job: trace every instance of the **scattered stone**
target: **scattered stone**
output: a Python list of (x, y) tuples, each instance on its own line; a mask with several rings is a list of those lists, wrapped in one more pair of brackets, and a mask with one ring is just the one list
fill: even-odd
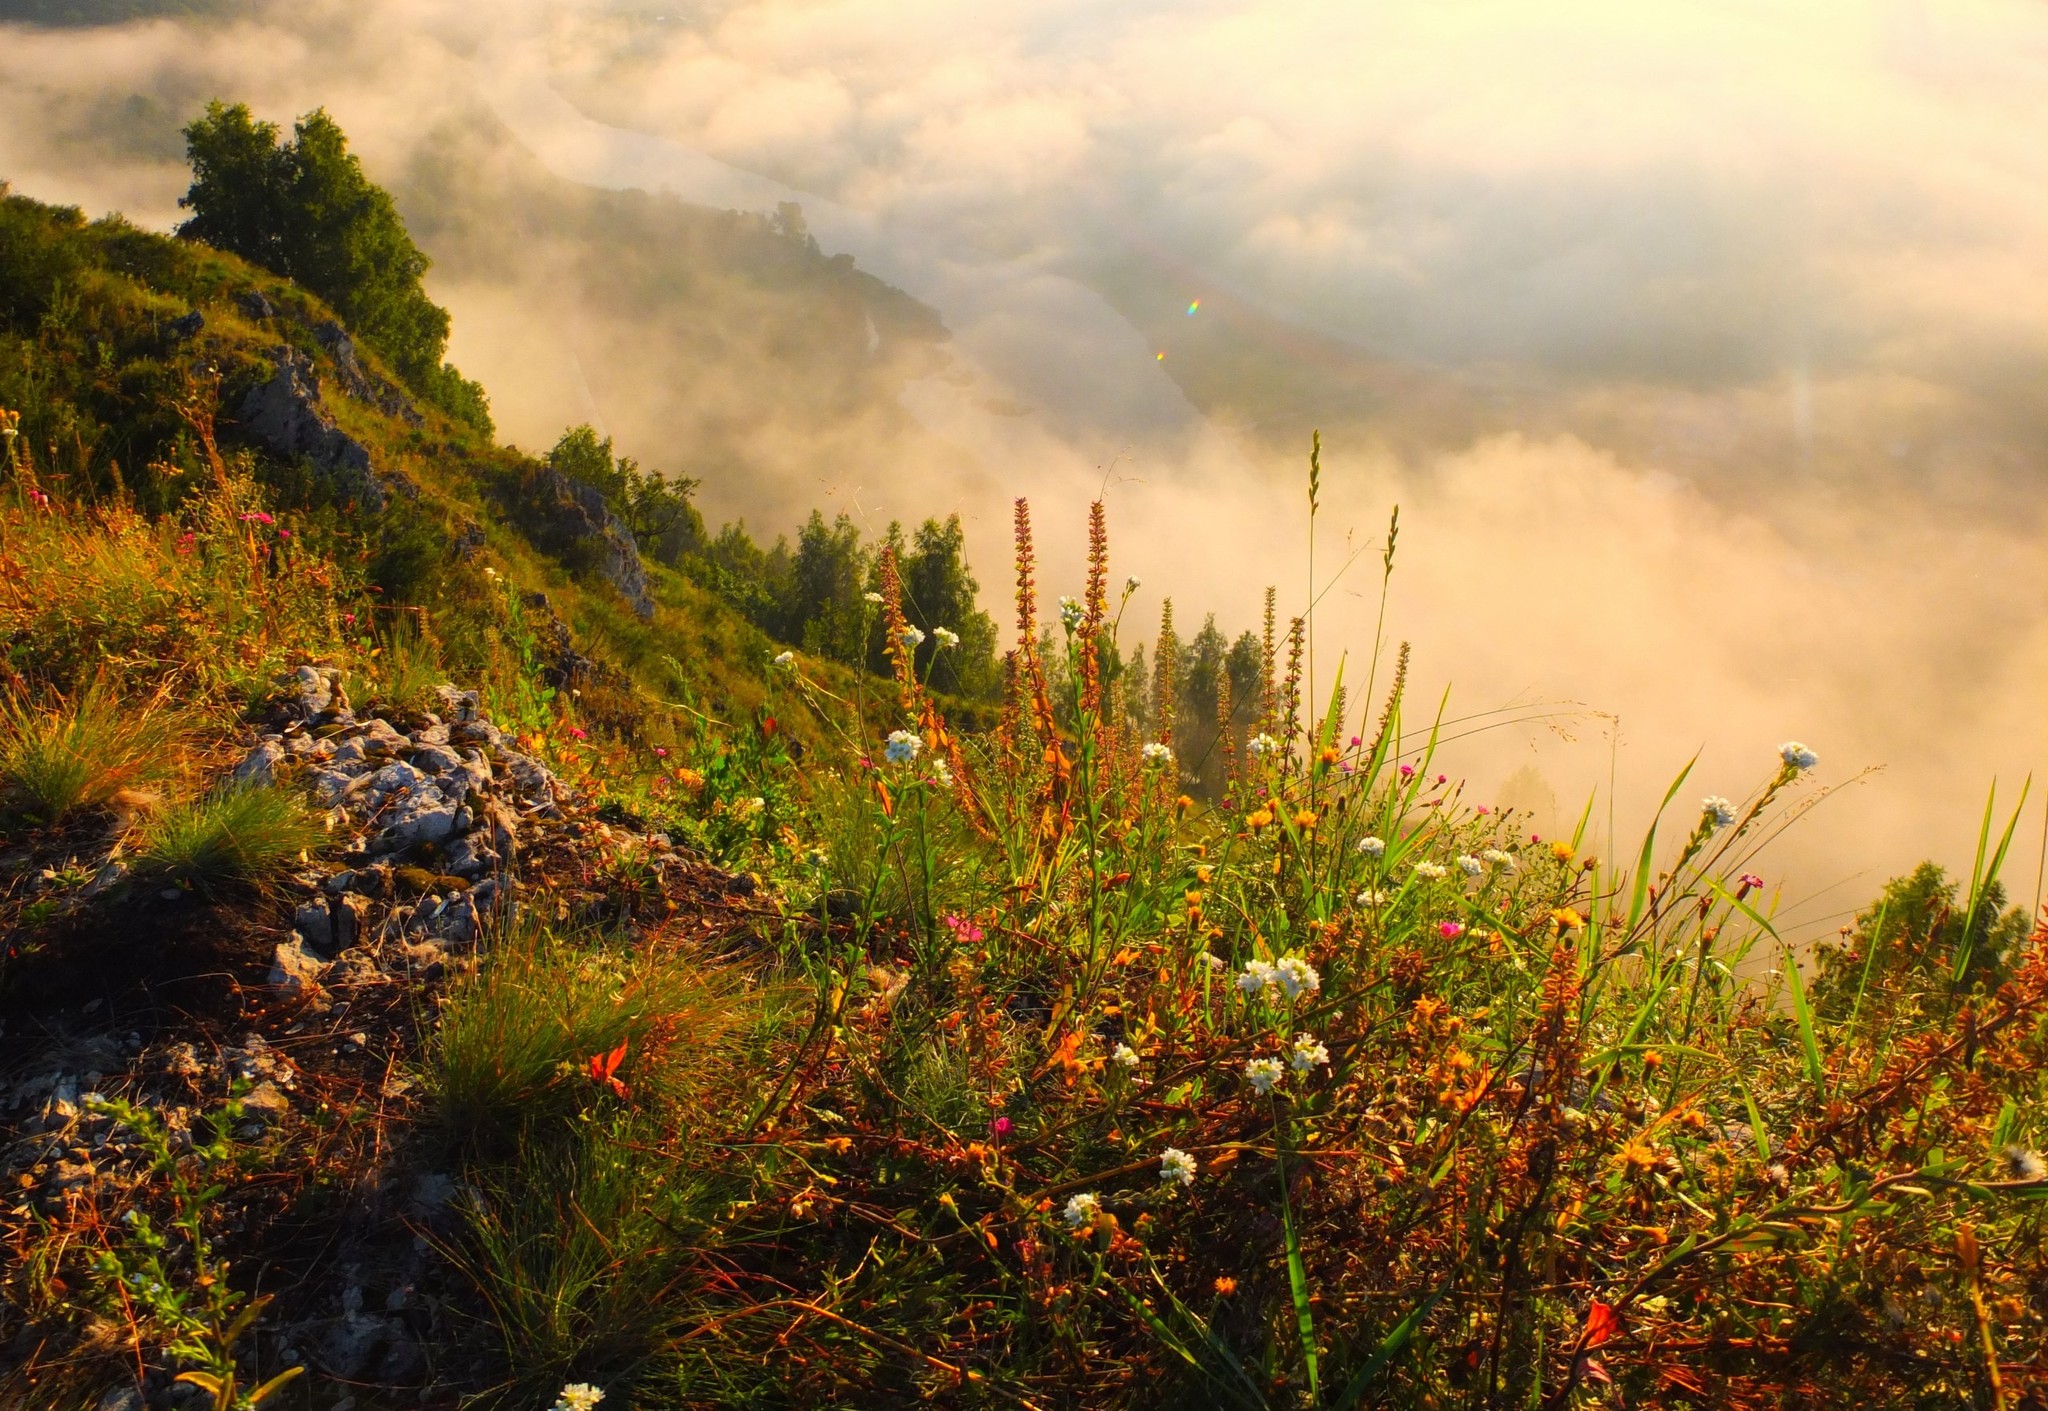
[(296, 939), (276, 945), (268, 981), (272, 985), (293, 993), (302, 992), (316, 987), (327, 965)]
[(242, 1096), (241, 1101), (244, 1115), (266, 1124), (274, 1123), (289, 1115), (291, 1108), (289, 1098), (273, 1082), (264, 1081)]
[(244, 291), (235, 297), (237, 306), (244, 315), (254, 320), (267, 320), (278, 316), (278, 311), (263, 293), (257, 290), (252, 289)]
[(193, 338), (205, 327), (205, 320), (201, 311), (195, 309), (165, 325), (167, 332), (174, 338), (181, 340)]
[(268, 787), (276, 783), (276, 769), (287, 758), (286, 750), (279, 739), (271, 737), (262, 740), (254, 747), (233, 772), (232, 782), (239, 786)]

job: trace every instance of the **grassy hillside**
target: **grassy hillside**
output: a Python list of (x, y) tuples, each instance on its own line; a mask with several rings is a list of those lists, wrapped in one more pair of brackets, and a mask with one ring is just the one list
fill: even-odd
[[(1971, 875), (1900, 878), (1816, 957), (1781, 941), (1766, 847), (1816, 794), (1816, 752), (1786, 741), (1747, 786), (1679, 774), (1636, 848), (1606, 858), (1471, 794), (1405, 690), (1406, 646), (1311, 698), (1300, 622), (1160, 656), (1148, 693), (1119, 671), (1111, 528), (1095, 506), (1087, 594), (1040, 615), (1029, 506), (1017, 503), (1015, 636), (991, 728), (970, 734), (927, 682), (962, 635), (911, 619), (904, 551), (830, 559), (851, 661), (879, 643), (887, 675), (856, 674), (776, 647), (688, 579), (642, 558), (589, 487), (413, 403), (302, 290), (210, 251), (10, 196), (0, 206), (0, 643), (0, 1144), (4, 1402), (39, 1408), (960, 1407), (2038, 1407), (2048, 1385), (2048, 929), (2007, 906), (1998, 881), (2016, 825), (1990, 811)], [(1247, 721), (1242, 735), (1181, 711), (1191, 661), (1212, 714)]]

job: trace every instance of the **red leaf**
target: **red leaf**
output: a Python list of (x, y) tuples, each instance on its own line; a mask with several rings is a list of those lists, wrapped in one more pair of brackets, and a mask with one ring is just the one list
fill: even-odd
[(623, 1040), (611, 1053), (594, 1056), (588, 1060), (587, 1071), (592, 1079), (607, 1086), (619, 1097), (624, 1098), (629, 1094), (625, 1084), (615, 1076), (627, 1052), (629, 1040)]
[(1587, 1349), (1598, 1347), (1607, 1341), (1619, 1330), (1620, 1321), (1611, 1305), (1595, 1300), (1590, 1307), (1582, 1346)]

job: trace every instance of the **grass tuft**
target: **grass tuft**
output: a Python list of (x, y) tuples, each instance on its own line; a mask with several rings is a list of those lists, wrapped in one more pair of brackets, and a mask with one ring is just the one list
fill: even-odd
[(130, 706), (97, 680), (68, 700), (57, 696), (40, 702), (15, 695), (0, 701), (0, 776), (19, 809), (39, 821), (52, 824), (82, 809), (108, 806), (124, 791), (159, 781), (173, 771), (174, 730), (165, 714), (147, 706)]
[(257, 885), (278, 875), (324, 839), (323, 831), (297, 795), (275, 787), (227, 787), (191, 801), (169, 806), (146, 827), (137, 855), (138, 871), (191, 889), (210, 892), (231, 885)]

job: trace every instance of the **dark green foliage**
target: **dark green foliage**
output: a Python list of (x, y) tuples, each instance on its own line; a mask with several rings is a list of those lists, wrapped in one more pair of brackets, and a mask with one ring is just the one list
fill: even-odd
[[(1912, 993), (1927, 998), (1996, 987), (2005, 980), (2028, 927), (2023, 909), (2007, 906), (2007, 893), (1996, 879), (1984, 887), (1972, 910), (1959, 896), (1960, 885), (1931, 860), (1887, 883), (1877, 899), (1858, 915), (1850, 933), (1838, 944), (1823, 945), (1815, 951), (1820, 972), (1813, 985), (1813, 1006), (1821, 1018), (1839, 1021), (1855, 1010), (1859, 995)], [(1957, 957), (1964, 957), (1960, 983), (1955, 978)]]
[[(907, 552), (898, 545), (904, 616), (927, 635), (916, 651), (916, 668), (938, 692), (965, 698), (992, 699), (1000, 685), (995, 658), (996, 626), (991, 617), (977, 606), (978, 584), (964, 561), (964, 533), (957, 513), (943, 523), (929, 518), (919, 527)], [(934, 633), (937, 628), (948, 628), (961, 638), (957, 647), (942, 648)], [(870, 666), (881, 669), (879, 634), (871, 648)], [(893, 525), (891, 539), (901, 539)]]
[(788, 596), (780, 606), (778, 635), (798, 643), (808, 652), (851, 664), (860, 663), (866, 656), (868, 625), (875, 615), (865, 609), (862, 596), (871, 581), (871, 554), (861, 545), (858, 528), (844, 512), (828, 525), (820, 512), (814, 510), (799, 533)]
[(420, 282), (430, 261), (412, 240), (387, 193), (369, 181), (340, 128), (320, 109), (297, 120), (292, 140), (282, 143), (277, 125), (255, 120), (246, 105), (214, 103), (184, 131), (195, 179), (180, 204), (195, 212), (179, 229), (180, 236), (227, 251), (296, 281), (332, 305), (356, 335), (386, 360), (415, 392), (482, 430), (490, 426), (483, 392), (442, 361), (450, 326), (448, 313), (428, 299)]

